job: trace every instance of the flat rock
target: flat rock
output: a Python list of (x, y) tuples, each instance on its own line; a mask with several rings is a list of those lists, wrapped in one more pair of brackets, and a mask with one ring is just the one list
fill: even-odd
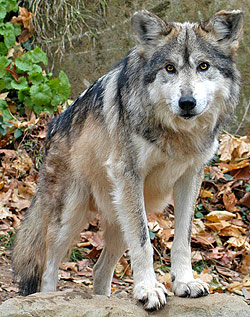
[(166, 306), (159, 311), (150, 313), (145, 311), (142, 305), (128, 298), (120, 298), (113, 296), (109, 298), (105, 296), (95, 295), (87, 295), (83, 293), (71, 291), (62, 291), (64, 292), (46, 293), (38, 293), (30, 295), (26, 297), (17, 296), (6, 301), (0, 305), (0, 317), (29, 317), (33, 316), (38, 317), (103, 317), (126, 316), (141, 317), (145, 316), (178, 317), (192, 317), (190, 316), (205, 317), (211, 316), (218, 317), (250, 317), (250, 308), (241, 297), (223, 294), (214, 294), (206, 297), (194, 299), (188, 298), (169, 297)]

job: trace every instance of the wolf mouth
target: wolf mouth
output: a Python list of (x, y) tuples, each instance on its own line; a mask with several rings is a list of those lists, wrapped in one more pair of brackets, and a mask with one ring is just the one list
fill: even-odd
[(197, 114), (193, 114), (187, 113), (185, 114), (181, 114), (180, 117), (186, 120), (189, 120), (193, 118), (197, 117)]

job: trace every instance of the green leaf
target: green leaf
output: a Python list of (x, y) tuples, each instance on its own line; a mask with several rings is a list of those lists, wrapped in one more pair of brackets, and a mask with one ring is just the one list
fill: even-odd
[(50, 103), (52, 95), (52, 93), (50, 88), (47, 84), (44, 84), (40, 85), (33, 85), (30, 89), (30, 95), (33, 102), (35, 106), (45, 106)]
[(234, 178), (229, 174), (225, 173), (224, 175), (227, 181), (228, 180), (233, 180)]
[(6, 8), (4, 9), (8, 12), (12, 11), (16, 12), (18, 9), (18, 7), (17, 0), (0, 0), (0, 7), (2, 8)]
[(17, 128), (14, 133), (14, 136), (16, 139), (22, 136), (23, 133), (22, 130)]
[(18, 91), (18, 99), (22, 102), (23, 102), (25, 97), (28, 96), (29, 96), (29, 91), (30, 89), (28, 88), (24, 88), (26, 89), (22, 89)]
[(6, 55), (7, 55), (8, 51), (8, 50), (6, 46), (3, 42), (0, 42), (0, 55), (3, 55), (1, 56)]
[(7, 57), (3, 56), (1, 56), (0, 59), (0, 70), (1, 70), (8, 66), (11, 62)]
[(33, 67), (33, 64), (31, 56), (26, 53), (20, 57), (15, 59), (15, 64), (17, 68), (17, 72), (22, 72), (22, 71), (26, 72), (28, 71), (32, 71)]
[(21, 25), (19, 23), (15, 23), (14, 26), (14, 30), (15, 36), (17, 36), (21, 34), (22, 30), (21, 29)]
[(66, 90), (65, 91), (64, 94), (67, 99), (70, 97), (70, 83), (68, 78), (66, 74), (64, 73), (66, 72), (60, 71), (59, 75), (59, 79), (61, 83), (61, 87)]
[[(1, 6), (0, 14), (0, 21), (3, 21), (7, 13), (6, 9), (2, 7)], [(1, 1), (0, 4), (1, 5)]]
[(29, 76), (30, 75), (34, 73), (42, 73), (42, 69), (39, 65), (35, 64), (33, 64), (32, 67), (33, 68), (29, 71), (28, 72)]
[(28, 83), (25, 77), (21, 77), (17, 80), (19, 80), (19, 84), (17, 81), (13, 80), (12, 79), (11, 86), (14, 89), (16, 89), (18, 90), (28, 88)]
[(41, 50), (40, 48), (36, 47), (35, 48), (35, 49), (29, 52), (28, 52), (31, 56), (33, 63), (38, 63), (42, 62), (45, 65), (49, 64), (48, 63), (48, 59), (46, 53)]
[(28, 51), (32, 50), (31, 44), (29, 39), (28, 41), (27, 41), (23, 43), (22, 44), (23, 47)]
[(7, 102), (4, 100), (0, 99), (0, 111), (2, 114), (4, 121), (7, 121), (11, 119), (12, 118), (10, 114)]
[(33, 108), (36, 114), (40, 114), (43, 110), (42, 106), (40, 105), (35, 105), (34, 108)]
[(26, 106), (33, 110), (34, 106), (34, 104), (31, 99), (30, 94), (30, 88), (24, 88), (26, 89), (22, 89), (18, 91), (18, 99)]
[(250, 185), (249, 184), (245, 184), (245, 187), (246, 191), (250, 191)]
[(196, 210), (195, 213), (195, 218), (198, 218), (199, 219), (204, 217), (203, 213), (199, 211)]
[(155, 237), (155, 233), (151, 230), (149, 230), (149, 234), (150, 240), (154, 240)]
[(44, 83), (44, 81), (45, 77), (43, 76), (41, 72), (36, 72), (32, 73), (29, 77), (29, 81), (33, 84), (39, 84)]
[(2, 136), (6, 135), (7, 131), (7, 129), (5, 125), (4, 124), (0, 124), (0, 134), (4, 135)]
[(2, 111), (4, 109), (8, 108), (8, 105), (6, 101), (2, 99), (0, 99), (0, 111)]
[(10, 22), (6, 22), (8, 23), (5, 23), (3, 28), (0, 31), (0, 32), (4, 37), (4, 42), (6, 46), (8, 49), (14, 46), (16, 40), (15, 31), (13, 24)]
[(70, 83), (66, 74), (62, 71), (60, 71), (59, 76), (59, 78), (55, 78), (49, 81), (48, 84), (51, 87), (53, 95), (52, 100), (51, 102), (54, 107), (66, 101), (70, 96), (71, 89), (70, 88)]
[(12, 88), (11, 86), (11, 83), (13, 79), (13, 78), (11, 74), (9, 72), (5, 71), (5, 75), (4, 73), (3, 79), (6, 85), (6, 88), (4, 88), (8, 90)]
[(4, 90), (5, 88), (6, 90), (6, 84), (4, 80), (2, 79), (0, 79), (0, 92)]
[(51, 115), (57, 110), (57, 106), (53, 106), (52, 104), (50, 105), (46, 105), (45, 110), (49, 112)]
[(16, 0), (0, 0), (0, 9), (1, 7), (0, 14), (0, 20), (3, 20), (8, 12), (14, 11), (16, 12), (18, 8), (18, 5)]

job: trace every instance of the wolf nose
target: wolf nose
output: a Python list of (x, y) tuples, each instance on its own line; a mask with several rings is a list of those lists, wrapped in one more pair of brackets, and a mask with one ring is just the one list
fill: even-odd
[(193, 97), (189, 96), (184, 96), (179, 99), (179, 107), (183, 110), (187, 112), (188, 112), (193, 109), (196, 105), (196, 101)]

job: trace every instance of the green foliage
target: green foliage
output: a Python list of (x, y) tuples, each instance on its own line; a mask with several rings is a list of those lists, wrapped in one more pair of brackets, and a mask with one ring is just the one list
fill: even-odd
[(0, 237), (0, 244), (2, 247), (9, 248), (13, 245), (15, 234), (11, 232), (8, 232), (10, 233), (6, 233), (8, 234), (6, 235), (1, 234)]
[(206, 261), (200, 260), (202, 261), (199, 261), (195, 263), (192, 265), (194, 271), (195, 270), (199, 275), (203, 270), (203, 269), (207, 267), (208, 265)]
[(245, 184), (245, 187), (246, 191), (250, 191), (250, 185), (249, 184)]
[(195, 211), (195, 218), (198, 218), (199, 219), (204, 217), (204, 214), (201, 212), (204, 211), (204, 207), (202, 203), (200, 203), (196, 206)]
[(70, 257), (70, 261), (75, 262), (82, 261), (80, 260), (84, 259), (84, 249), (82, 248), (74, 247), (72, 250)]
[[(15, 96), (15, 102), (20, 113), (26, 113), (20, 108), (29, 108), (37, 114), (46, 111), (53, 113), (57, 110), (57, 106), (65, 102), (70, 96), (70, 84), (67, 75), (62, 71), (60, 71), (58, 78), (54, 78), (51, 73), (47, 74), (42, 67), (48, 65), (48, 59), (46, 53), (36, 46), (33, 50), (26, 51), (21, 56), (19, 53), (17, 58), (15, 54), (7, 54), (12, 47), (15, 51), (20, 44), (16, 44), (18, 41), (17, 37), (22, 33), (21, 25), (17, 23), (13, 24), (8, 20), (8, 13), (18, 11), (18, 5), (16, 0), (0, 0), (0, 88), (0, 93), (7, 93), (8, 98)], [(0, 99), (0, 134), (6, 135), (6, 126), (8, 122), (12, 117), (7, 101)], [(15, 131), (14, 135), (16, 138), (21, 136), (22, 131), (20, 129)], [(27, 43), (23, 46), (26, 50), (31, 47)]]

